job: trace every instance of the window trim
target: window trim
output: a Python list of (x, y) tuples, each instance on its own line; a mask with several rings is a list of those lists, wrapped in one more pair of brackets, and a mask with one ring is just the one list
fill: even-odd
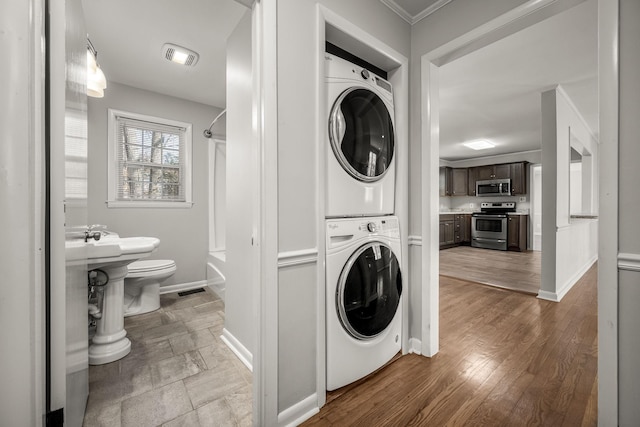
[[(190, 208), (193, 206), (192, 191), (192, 124), (174, 120), (109, 108), (108, 111), (108, 169), (107, 173), (108, 189), (107, 199), (106, 203), (108, 208)], [(133, 200), (129, 201), (121, 200), (117, 200), (118, 152), (118, 145), (116, 128), (118, 116), (143, 121), (184, 128), (185, 129), (184, 160), (184, 187), (185, 201), (151, 200)]]

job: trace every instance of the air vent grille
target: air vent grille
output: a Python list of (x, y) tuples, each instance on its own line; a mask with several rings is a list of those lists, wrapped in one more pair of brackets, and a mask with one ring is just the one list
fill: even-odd
[(162, 52), (164, 58), (170, 61), (181, 65), (190, 66), (195, 66), (199, 59), (199, 54), (192, 50), (173, 44), (168, 43), (163, 45)]

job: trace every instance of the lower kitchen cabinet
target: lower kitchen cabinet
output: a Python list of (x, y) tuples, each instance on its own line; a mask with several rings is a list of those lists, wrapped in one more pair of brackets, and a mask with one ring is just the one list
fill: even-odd
[(470, 244), (471, 240), (471, 214), (440, 214), (439, 233), (439, 245), (441, 249), (462, 244)]
[(455, 216), (447, 214), (445, 215), (440, 215), (439, 232), (439, 236), (440, 248), (452, 246), (456, 243), (455, 240)]
[(507, 236), (507, 249), (513, 251), (520, 251), (522, 252), (527, 250), (528, 215), (508, 215)]

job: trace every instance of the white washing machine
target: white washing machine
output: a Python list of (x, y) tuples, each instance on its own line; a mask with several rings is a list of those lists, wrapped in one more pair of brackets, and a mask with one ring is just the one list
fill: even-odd
[(326, 53), (325, 57), (326, 69), (326, 84), (328, 99), (327, 183), (326, 190), (326, 217), (372, 216), (393, 214), (395, 194), (395, 157), (396, 144), (393, 91), (390, 83), (365, 69), (336, 56)]
[(335, 219), (326, 221), (326, 332), (327, 390), (334, 390), (364, 377), (382, 366), (401, 350), (402, 316), (402, 297), (401, 250), (398, 218), (391, 216)]

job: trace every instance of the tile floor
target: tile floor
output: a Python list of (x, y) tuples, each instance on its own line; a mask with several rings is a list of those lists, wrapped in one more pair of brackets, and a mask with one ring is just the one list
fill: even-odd
[(103, 365), (91, 366), (89, 372), (89, 397), (84, 420), (84, 427), (107, 426), (111, 427), (178, 426), (250, 426), (252, 422), (252, 374), (237, 358), (220, 339), (224, 323), (224, 302), (206, 287), (206, 291), (181, 297), (176, 293), (161, 295), (161, 309), (154, 312), (126, 318), (125, 328), (132, 343), (132, 352), (121, 360)]

